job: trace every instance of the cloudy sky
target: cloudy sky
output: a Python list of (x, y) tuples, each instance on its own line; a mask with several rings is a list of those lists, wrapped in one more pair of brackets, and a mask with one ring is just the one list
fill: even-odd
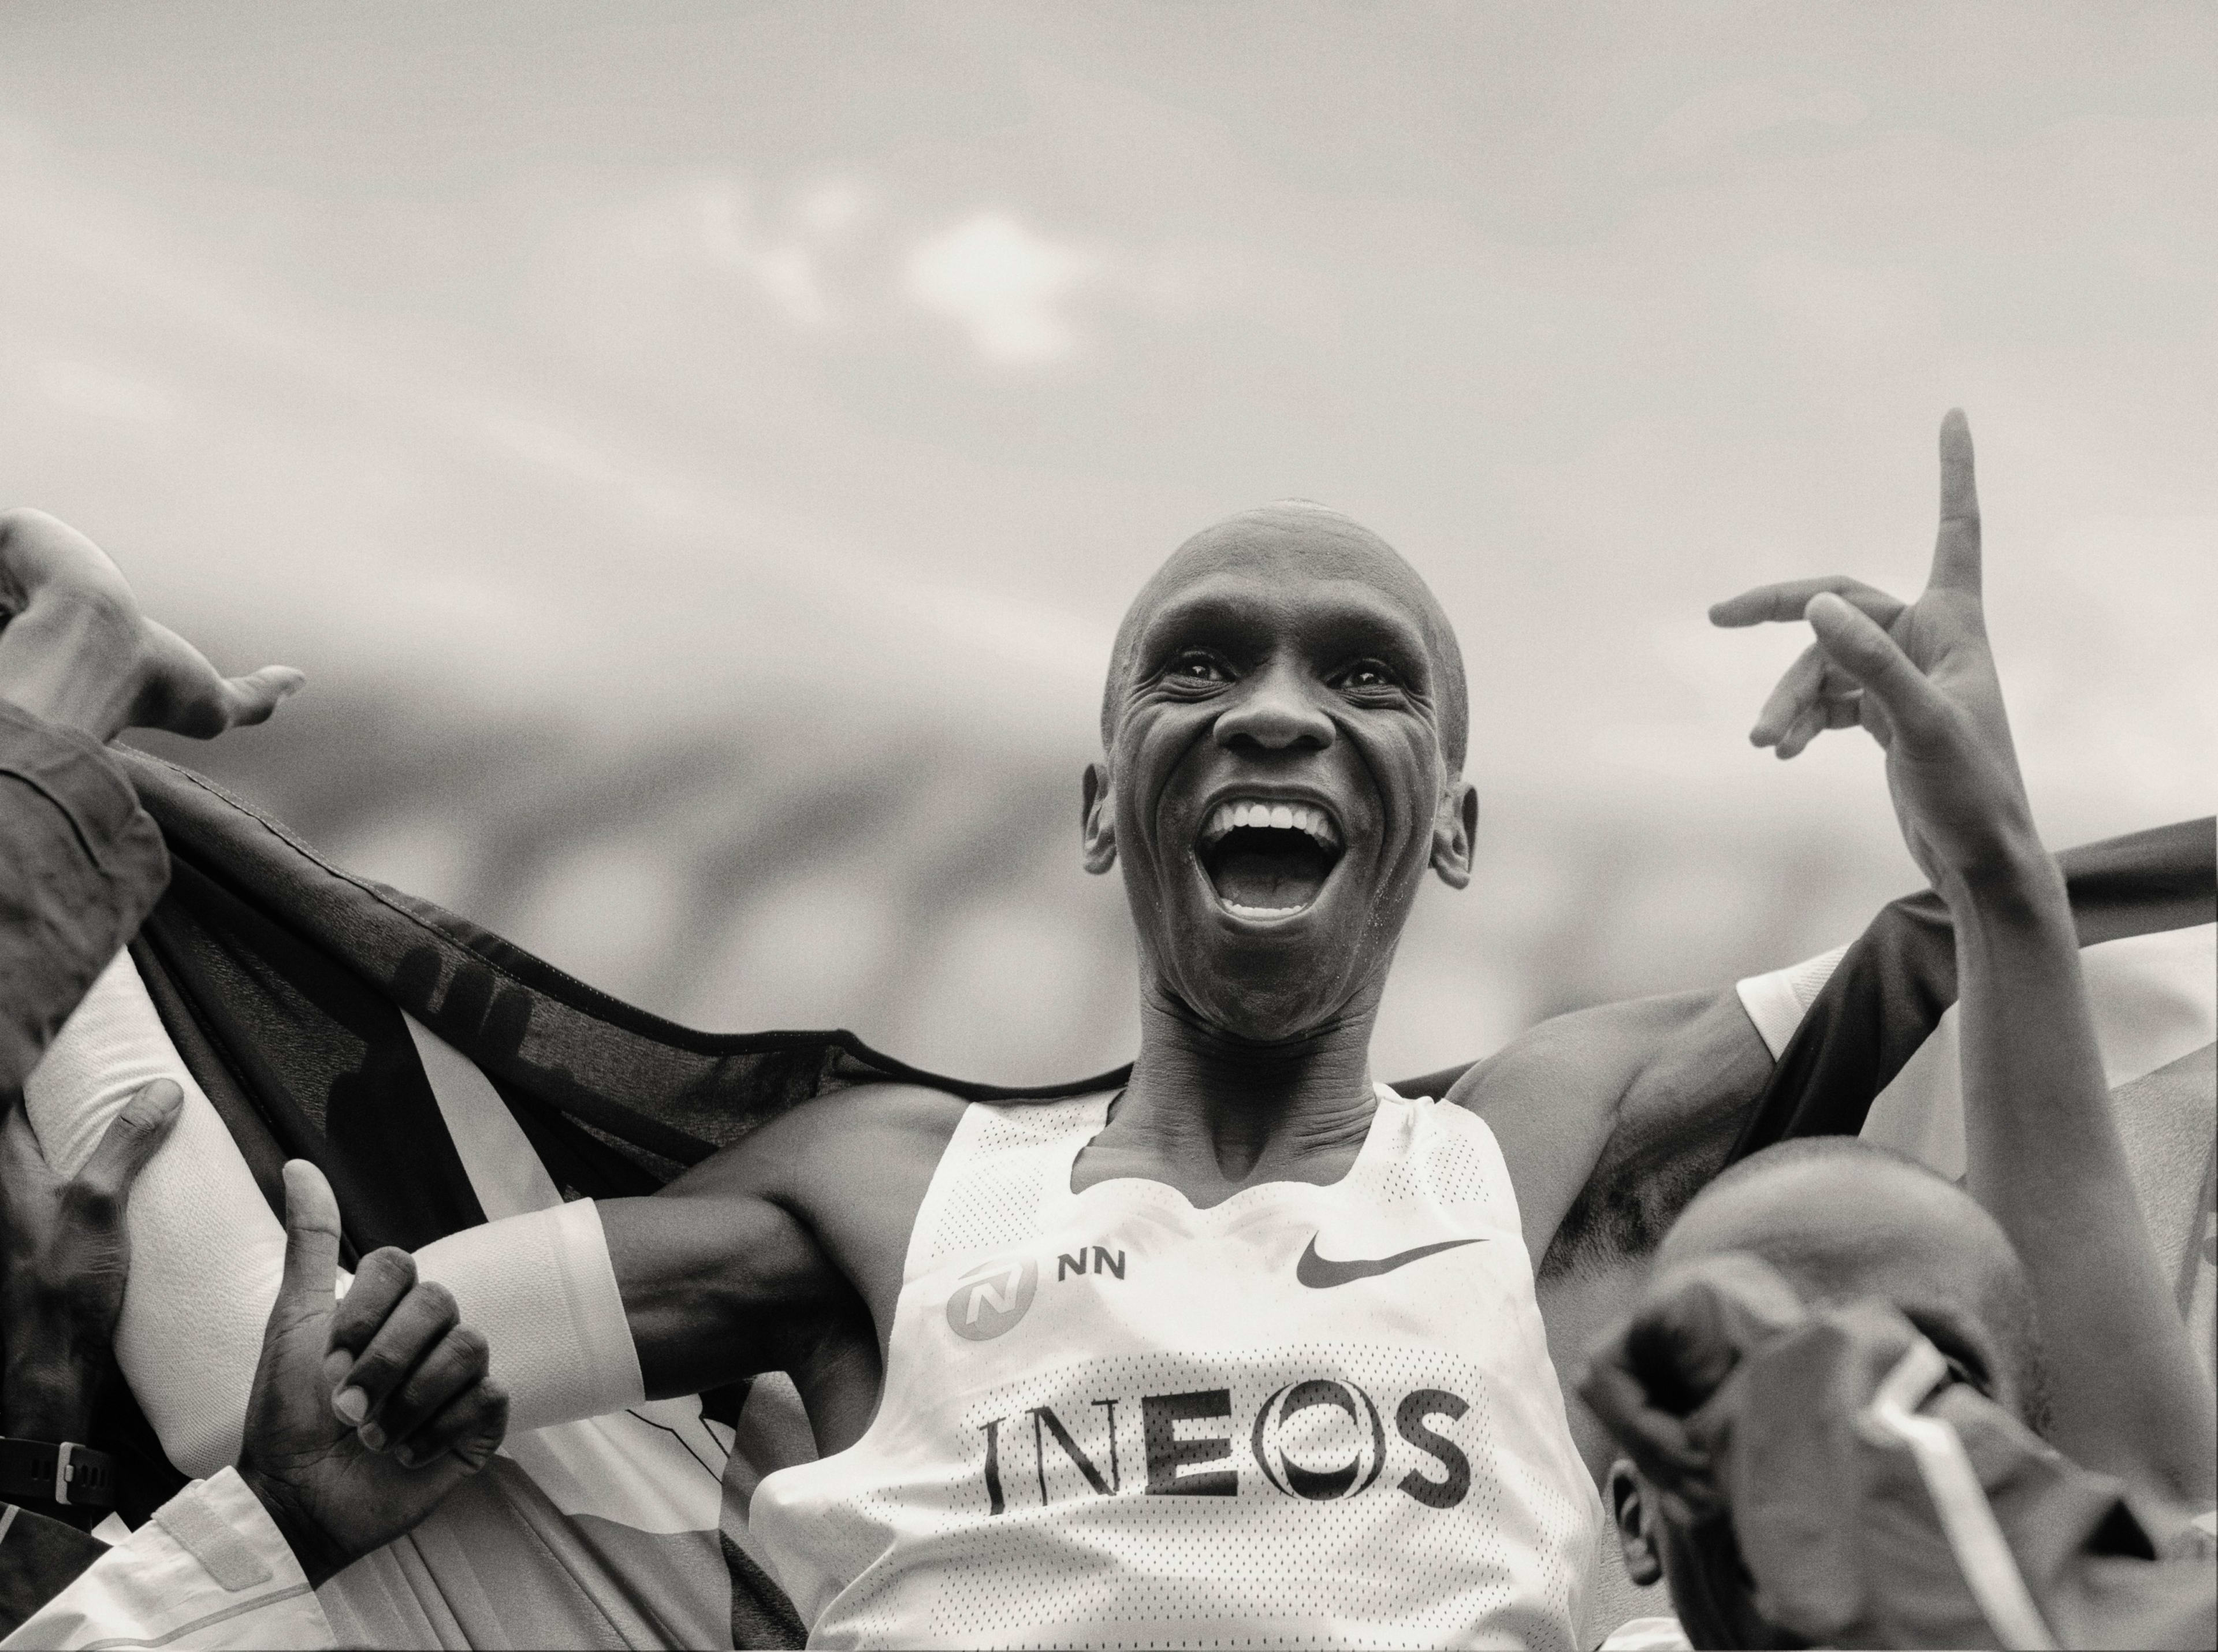
[(840, 741), (920, 726), (1069, 767), (1083, 761), (1105, 644), (1130, 591), (1184, 535), (1228, 510), (1293, 494), (1350, 510), (1404, 548), (1444, 597), (1471, 656), (1476, 777), (1490, 795), (1795, 823), (1847, 820), (1906, 877), (1870, 752), (1837, 738), (1783, 774), (1741, 737), (1794, 638), (1710, 632), (1706, 603), (1761, 579), (1837, 570), (1912, 589), (1930, 545), (1936, 421), (1961, 403), (1979, 439), (1994, 628), (2036, 801), (2056, 837), (2086, 838), (2209, 808), (2218, 704), (2207, 633), (2218, 584), (2218, 12), (2207, 5), (916, 4), (66, 3), (16, 0), (0, 12), (0, 492), (77, 520), (111, 546), (151, 600), (241, 666), (284, 659), (336, 694), (363, 683), (455, 720), (540, 712), (612, 741), (765, 720)]

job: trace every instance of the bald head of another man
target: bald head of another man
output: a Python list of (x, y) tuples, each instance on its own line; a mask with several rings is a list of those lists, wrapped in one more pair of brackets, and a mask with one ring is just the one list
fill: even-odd
[[(1777, 1144), (1732, 1166), (1696, 1196), (1665, 1237), (1655, 1260), (1657, 1276), (1721, 1256), (1753, 1255), (1775, 1269), (1808, 1305), (1879, 1299), (1894, 1305), (1942, 1353), (1957, 1379), (1969, 1383), (2039, 1432), (2047, 1421), (2046, 1386), (2030, 1290), (2021, 1261), (1995, 1220), (1961, 1187), (1913, 1160), (1855, 1138), (1822, 1135)], [(1800, 1644), (1763, 1619), (1729, 1523), (1682, 1526), (1629, 1459), (1614, 1466), (1608, 1490), (1629, 1575), (1637, 1584), (1668, 1579), (1675, 1607), (1696, 1646), (1759, 1647)]]

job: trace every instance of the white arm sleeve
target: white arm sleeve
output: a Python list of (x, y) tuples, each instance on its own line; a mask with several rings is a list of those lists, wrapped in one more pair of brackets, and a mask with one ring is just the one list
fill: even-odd
[(454, 1292), (463, 1323), (475, 1327), (488, 1340), (491, 1375), (511, 1396), (509, 1429), (517, 1432), (622, 1410), (645, 1400), (643, 1380), (597, 1207), (592, 1200), (581, 1199), (459, 1231), (416, 1252), (419, 1277), (443, 1284)]
[(1737, 981), (1736, 989), (1746, 1012), (1775, 1061), (1779, 1059), (1810, 1006), (1813, 1004), (1847, 950), (1845, 944), (1795, 966)]
[(170, 1043), (127, 951), (100, 975), (24, 1085), (28, 1115), (50, 1166), (71, 1175), (88, 1160), (110, 1122), (143, 1084), (164, 1076), (179, 1082), (185, 1101), (172, 1135), (139, 1176), (125, 1211), (133, 1261), (115, 1343), (119, 1364), (173, 1463), (186, 1474), (204, 1478), (237, 1458), (247, 1395), (282, 1269), (285, 1236), (227, 1130)]
[[(263, 1330), (282, 1275), (285, 1236), (218, 1114), (184, 1067), (127, 952), (104, 970), (24, 1086), (30, 1121), (50, 1164), (71, 1174), (89, 1157), (109, 1122), (142, 1084), (161, 1076), (177, 1080), (186, 1097), (178, 1125), (135, 1185), (125, 1215), (133, 1260), (115, 1343), (119, 1364), (173, 1463), (188, 1474), (205, 1476), (236, 1459)], [(511, 1428), (517, 1431), (618, 1410), (643, 1398), (641, 1377), (596, 1208), (583, 1200), (505, 1219), (442, 1239), (418, 1253), (419, 1272), (454, 1291), (464, 1319), (487, 1336), (493, 1375), (511, 1394)]]

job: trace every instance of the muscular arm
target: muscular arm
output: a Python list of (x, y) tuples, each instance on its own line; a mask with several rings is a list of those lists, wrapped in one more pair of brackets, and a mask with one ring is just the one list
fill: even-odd
[(1484, 1117), (1500, 1143), (1516, 1186), (1527, 1247), (1544, 1277), (1581, 1259), (1645, 1256), (1699, 1186), (1717, 1172), (1772, 1069), (1771, 1056), (1732, 987), (1629, 1001), (1578, 1012), (1545, 1022), (1464, 1074), (1448, 1097)]
[[(1539, 1274), (1537, 1292), (1552, 1357), (1560, 1370), (1573, 1370), (1596, 1335), (1632, 1306), (1653, 1250), (1679, 1211), (1719, 1168), (1772, 1071), (1773, 1060), (1732, 988), (1639, 999), (1575, 1012), (1545, 1022), (1459, 1080), (1449, 1097), (1485, 1117), (1503, 1151), (1518, 1196), (1526, 1244)], [(1575, 1443), (1599, 1486), (1617, 1452), (1609, 1432), (1573, 1393), (1564, 1395)]]
[(964, 1104), (956, 1098), (913, 1086), (862, 1086), (808, 1103), (724, 1150), (649, 1197), (603, 1201), (598, 1207), (623, 1302), (650, 1397), (691, 1394), (771, 1370), (788, 1371), (800, 1391), (821, 1450), (838, 1451), (861, 1435), (875, 1410), (909, 1234), (926, 1187)]
[(1961, 1055), (1969, 1189), (2002, 1224), (2024, 1263), (2041, 1325), (2052, 1387), (2054, 1443), (2079, 1462), (2195, 1513), (2209, 1506), (2218, 1488), (2218, 1433), (2211, 1396), (2159, 1266), (2132, 1185), (2112, 1111), (2080, 970), (2079, 947), (2061, 877), (2027, 826), (2018, 853), (1999, 876), (1943, 883), (1959, 935)]

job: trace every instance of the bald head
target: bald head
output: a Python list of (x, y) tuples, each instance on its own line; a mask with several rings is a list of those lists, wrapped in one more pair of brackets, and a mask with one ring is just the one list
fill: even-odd
[(1101, 721), (1105, 747), (1113, 743), (1115, 725), (1131, 677), (1135, 650), (1150, 617), (1165, 599), (1199, 579), (1227, 570), (1253, 570), (1272, 574), (1299, 572), (1313, 578), (1360, 583), (1382, 594), (1409, 615), (1423, 634), (1439, 675), (1441, 753), (1451, 772), (1459, 772), (1465, 757), (1468, 724), (1467, 692), (1459, 644), (1447, 616), (1425, 582), (1397, 551), (1376, 534), (1337, 511), (1304, 500), (1286, 500), (1236, 513), (1194, 534), (1168, 558), (1135, 597), (1120, 625), (1105, 686)]
[(1667, 1235), (1656, 1258), (1658, 1271), (1727, 1251), (1753, 1253), (1777, 1268), (1807, 1300), (1836, 1302), (1876, 1296), (1893, 1302), (1948, 1355), (1972, 1367), (1992, 1395), (2039, 1429), (2046, 1410), (2037, 1331), (2023, 1264), (1994, 1219), (1963, 1190), (1915, 1160), (1853, 1137), (1821, 1135), (1779, 1143), (1730, 1167), (1694, 1199)]

